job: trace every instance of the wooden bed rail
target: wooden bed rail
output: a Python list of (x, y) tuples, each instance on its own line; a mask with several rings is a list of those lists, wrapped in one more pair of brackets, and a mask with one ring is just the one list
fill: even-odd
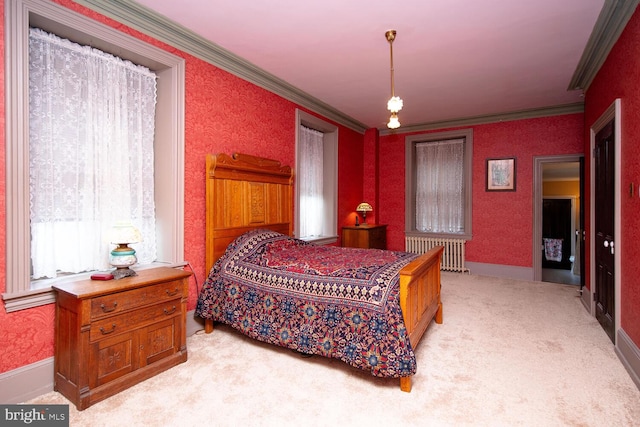
[[(443, 320), (440, 296), (441, 279), (440, 274), (440, 265), (444, 247), (436, 246), (403, 268), (399, 273), (400, 293), (400, 304), (403, 314), (405, 323), (412, 347), (415, 348), (434, 317), (436, 322), (441, 324)], [(402, 377), (400, 383), (401, 391), (411, 392), (411, 377)]]

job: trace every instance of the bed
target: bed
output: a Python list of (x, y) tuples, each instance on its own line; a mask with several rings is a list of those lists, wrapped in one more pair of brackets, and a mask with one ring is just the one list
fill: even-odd
[(206, 161), (206, 265), (210, 272), (198, 296), (196, 315), (205, 319), (205, 332), (212, 333), (215, 321), (225, 323), (253, 338), (308, 354), (337, 358), (352, 366), (370, 371), (373, 376), (399, 378), (401, 391), (411, 392), (411, 376), (416, 373), (415, 348), (431, 322), (442, 323), (442, 306), (440, 298), (440, 264), (443, 248), (437, 247), (422, 255), (403, 252), (316, 245), (293, 238), (293, 171), (274, 160), (237, 153), (231, 156), (224, 154), (208, 155)]

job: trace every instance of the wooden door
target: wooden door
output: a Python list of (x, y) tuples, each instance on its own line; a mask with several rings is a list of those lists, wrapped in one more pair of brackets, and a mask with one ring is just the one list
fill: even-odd
[(579, 256), (579, 261), (580, 287), (582, 291), (585, 284), (585, 243), (586, 233), (584, 228), (585, 224), (585, 211), (584, 207), (585, 193), (585, 185), (584, 181), (585, 175), (585, 166), (584, 157), (581, 157), (579, 161), (579, 174), (580, 178), (579, 191), (579, 203), (578, 207), (579, 211), (579, 227), (577, 231), (577, 241), (579, 241), (579, 250), (577, 256)]
[(154, 324), (140, 330), (140, 366), (145, 366), (163, 359), (172, 355), (179, 351), (179, 343), (181, 323), (180, 324), (181, 317), (175, 317)]
[(615, 275), (614, 264), (616, 244), (614, 237), (615, 226), (614, 221), (615, 168), (614, 121), (608, 123), (596, 134), (594, 154), (594, 181), (595, 197), (594, 201), (595, 213), (594, 223), (595, 229), (595, 293), (596, 317), (611, 340), (615, 343)]

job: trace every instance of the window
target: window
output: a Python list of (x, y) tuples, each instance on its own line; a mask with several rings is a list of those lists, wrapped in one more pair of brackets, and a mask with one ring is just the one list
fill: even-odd
[(29, 105), (30, 215), (32, 280), (58, 277), (70, 274), (109, 269), (109, 236), (113, 226), (120, 221), (131, 221), (141, 232), (142, 240), (134, 244), (139, 264), (153, 263), (156, 258), (155, 242), (154, 161), (154, 127), (156, 100), (156, 75), (149, 69), (88, 46), (83, 46), (36, 28), (31, 28), (29, 40)]
[(155, 171), (163, 171), (154, 175), (154, 187), (163, 189), (155, 192), (156, 218), (157, 261), (169, 266), (183, 264), (184, 246), (184, 60), (49, 1), (41, 0), (6, 0), (5, 5), (6, 103), (6, 165), (7, 173), (6, 196), (6, 244), (13, 250), (7, 251), (5, 306), (7, 312), (53, 302), (55, 297), (48, 281), (31, 282), (30, 277), (29, 164), (28, 70), (29, 62), (27, 39), (30, 25), (83, 45), (89, 45), (144, 66), (154, 71), (157, 76), (157, 108), (155, 120), (155, 137), (153, 143)]
[(410, 235), (423, 234), (449, 236), (453, 235), (467, 239), (471, 237), (472, 130), (463, 130), (422, 135), (413, 135), (406, 138), (406, 233)]
[(317, 238), (323, 235), (322, 213), (324, 208), (323, 193), (323, 140), (324, 134), (300, 124), (298, 147), (299, 151), (298, 170), (298, 184), (300, 188), (299, 196), (300, 211), (304, 213), (299, 218), (300, 224), (299, 228), (300, 236), (306, 238)]
[(337, 127), (305, 112), (297, 110), (296, 115), (296, 192), (295, 235), (302, 239), (319, 243), (329, 243), (337, 241)]

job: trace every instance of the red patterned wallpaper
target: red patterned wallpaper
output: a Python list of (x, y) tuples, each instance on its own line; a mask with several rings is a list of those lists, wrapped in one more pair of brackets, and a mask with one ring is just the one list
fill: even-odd
[[(621, 208), (621, 224), (615, 224), (622, 229), (621, 242), (616, 242), (622, 257), (621, 271), (616, 273), (621, 276), (621, 326), (636, 345), (640, 347), (640, 265), (637, 261), (640, 257), (640, 194), (638, 190), (640, 186), (640, 122), (640, 80), (637, 73), (640, 68), (640, 12), (636, 11), (585, 94), (585, 139), (587, 147), (589, 143), (589, 128), (617, 98), (621, 98), (621, 152), (621, 185), (622, 189)], [(586, 159), (586, 171), (590, 170), (590, 159)], [(634, 194), (630, 195), (629, 188), (634, 183)], [(587, 236), (591, 232), (588, 225)]]
[[(205, 157), (207, 153), (227, 153), (240, 152), (276, 159), (285, 164), (294, 165), (295, 149), (295, 104), (204, 62), (101, 16), (68, 0), (57, 0), (56, 2), (121, 30), (186, 59), (185, 169), (185, 259), (189, 261), (201, 286), (206, 276), (205, 265)], [(0, 323), (2, 330), (0, 337), (0, 373), (53, 356), (53, 337), (54, 305), (45, 306), (8, 314), (0, 307)], [(362, 196), (362, 165), (363, 135), (339, 125), (339, 222), (348, 224), (348, 213), (354, 210)], [(1, 248), (5, 247), (4, 171), (5, 165), (2, 160), (0, 174), (2, 185), (0, 200), (0, 230)], [(5, 251), (0, 249), (0, 293), (5, 291)], [(193, 309), (197, 298), (194, 278), (187, 308)], [(0, 99), (2, 127), (4, 128), (4, 95)], [(4, 143), (0, 143), (0, 155), (4, 158)], [(5, 129), (0, 130), (3, 139)]]
[[(473, 126), (473, 239), (467, 243), (467, 261), (527, 267), (532, 267), (533, 205), (533, 157), (543, 155), (574, 154), (583, 152), (583, 114), (573, 114), (553, 117), (504, 122)], [(410, 134), (386, 135), (380, 138), (381, 187), (380, 194), (380, 222), (388, 224), (388, 249), (402, 250), (404, 246), (404, 231), (405, 197), (404, 190), (405, 158), (404, 137)], [(485, 192), (485, 159), (495, 157), (517, 157), (517, 187), (515, 192)]]
[[(362, 201), (363, 195), (363, 181), (364, 177), (363, 154), (363, 135), (352, 131), (340, 129), (339, 134), (339, 156), (338, 197), (339, 201), (338, 214), (338, 219), (339, 227), (338, 232), (341, 236), (341, 231), (340, 227), (344, 225), (353, 225), (355, 221), (355, 210), (358, 204)], [(340, 244), (339, 240), (336, 244)]]
[[(364, 179), (362, 199), (361, 202), (366, 202), (372, 205), (373, 210), (367, 214), (367, 222), (373, 224), (379, 223), (378, 218), (380, 177), (379, 168), (379, 131), (374, 128), (366, 130), (364, 137), (363, 164), (363, 181)], [(355, 220), (355, 211), (354, 214), (350, 224), (353, 224)]]
[[(251, 154), (279, 159), (283, 164), (294, 164), (295, 104), (84, 8), (68, 0), (55, 1), (185, 58), (186, 62), (185, 172), (187, 185), (185, 189), (185, 257), (191, 264), (201, 285), (206, 275), (204, 268), (204, 166), (206, 153), (242, 151)], [(532, 233), (532, 169), (534, 156), (583, 152), (584, 123), (582, 114), (474, 126), (473, 195), (473, 240), (467, 246), (468, 261), (530, 267), (532, 263), (531, 245)], [(365, 198), (374, 198), (374, 211), (370, 217), (375, 222), (388, 224), (389, 249), (402, 249), (404, 245), (404, 134), (382, 136), (368, 131), (365, 137), (340, 125), (339, 132), (339, 222), (344, 225), (353, 223), (356, 205)], [(587, 95), (586, 119), (589, 124), (617, 97), (623, 98), (623, 141), (634, 141), (639, 125), (631, 118), (640, 115), (637, 93), (640, 85), (633, 75), (640, 55), (630, 55), (629, 51), (639, 53), (640, 21), (635, 15)], [(53, 356), (53, 304), (9, 314), (0, 308), (0, 373)], [(640, 267), (634, 263), (623, 263), (623, 326), (636, 343), (640, 342), (640, 316), (634, 308), (640, 303)], [(484, 191), (485, 158), (517, 156), (517, 191), (513, 193), (488, 193)], [(640, 201), (636, 198), (623, 200), (623, 225), (632, 235), (622, 243), (626, 259), (636, 259), (640, 252), (637, 235), (639, 216), (630, 214)], [(623, 187), (640, 175), (640, 146), (623, 142)], [(0, 223), (5, 224), (5, 154), (3, 142), (0, 146), (0, 180), (2, 188), (0, 198)], [(0, 293), (5, 289), (5, 251), (0, 249)], [(0, 99), (0, 136), (4, 138), (4, 95)], [(196, 303), (195, 280), (188, 299), (190, 310)], [(3, 224), (0, 228), (0, 245), (5, 246), (5, 229)], [(4, 37), (0, 42), (4, 56)]]

